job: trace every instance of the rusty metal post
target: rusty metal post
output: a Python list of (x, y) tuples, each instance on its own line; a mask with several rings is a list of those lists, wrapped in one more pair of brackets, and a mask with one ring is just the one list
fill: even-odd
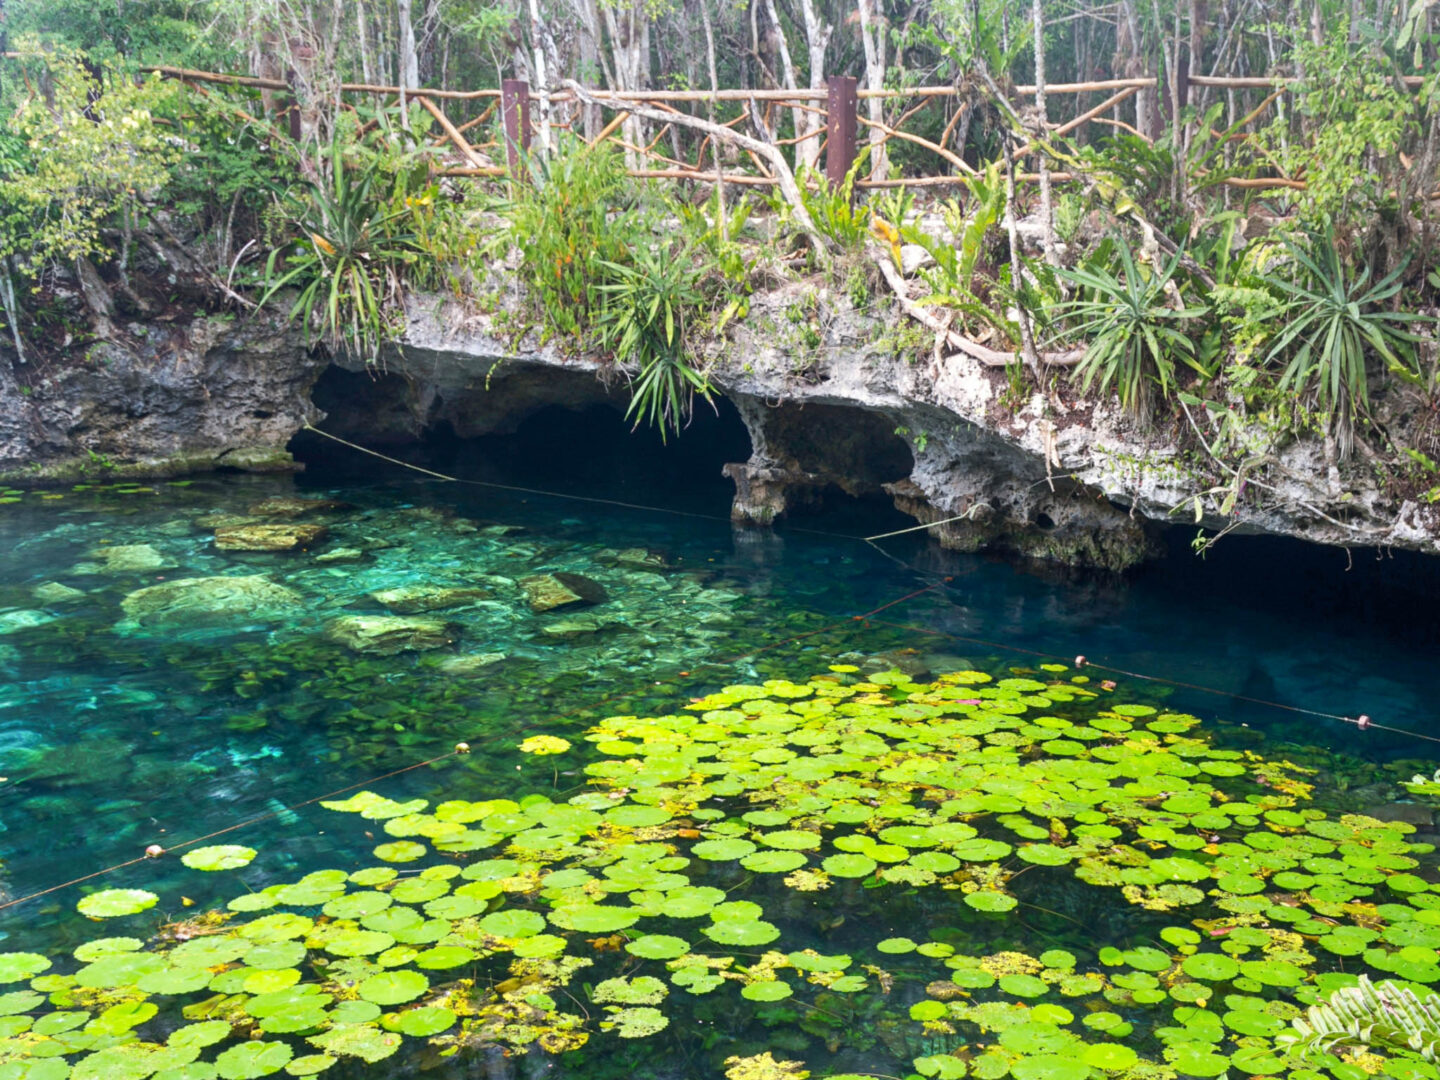
[(287, 119), (288, 132), (292, 141), (299, 142), (302, 136), (301, 114), (293, 88), (297, 80), (296, 72), (292, 69), (287, 69), (285, 73), (285, 81), (288, 88), (284, 93), (281, 99), (283, 112)]
[(506, 153), (508, 166), (512, 174), (518, 173), (521, 152), (528, 151), (530, 144), (530, 101), (528, 80), (520, 79), (503, 79), (502, 84), (502, 110)]
[(828, 78), (826, 176), (828, 182), (836, 188), (843, 183), (856, 157), (857, 119), (857, 78), (848, 76), (833, 76)]

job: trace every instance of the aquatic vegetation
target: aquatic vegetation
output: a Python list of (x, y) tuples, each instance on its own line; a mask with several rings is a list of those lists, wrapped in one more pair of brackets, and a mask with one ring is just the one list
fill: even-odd
[[(0, 1075), (37, 1079), (313, 1075), (345, 1059), (377, 1063), (420, 1041), (442, 1056), (486, 1046), (556, 1055), (576, 1075), (598, 1075), (590, 1046), (631, 1065), (680, 1026), (717, 1024), (694, 1074), (746, 1078), (883, 1075), (1071, 1080), (1183, 1076), (1438, 1077), (1426, 1040), (1414, 1044), (1378, 1024), (1354, 1028), (1354, 1004), (1399, 984), (1440, 984), (1440, 910), (1430, 846), (1409, 841), (1412, 825), (1309, 807), (1309, 774), (1294, 763), (1215, 745), (1193, 717), (1126, 700), (1061, 664), (1026, 672), (957, 671), (927, 683), (839, 664), (807, 681), (731, 685), (657, 716), (613, 715), (590, 728), (585, 749), (548, 734), (525, 739), (539, 773), (560, 753), (586, 754), (586, 789), (565, 797), (398, 799), (367, 790), (323, 805), (358, 817), (375, 836), (375, 866), (321, 869), (235, 897), (224, 911), (165, 925), (146, 943), (137, 916), (159, 897), (143, 890), (102, 890), (81, 899), (81, 910), (138, 936), (101, 937), (74, 949), (74, 963), (32, 952), (0, 953), (0, 981), (22, 985), (0, 997)], [(209, 870), (248, 856), (247, 848), (194, 851)], [(1366, 975), (1400, 980), (1367, 989)]]
[(1440, 1057), (1440, 996), (1427, 990), (1418, 995), (1411, 987), (1389, 980), (1376, 985), (1362, 975), (1357, 985), (1337, 989), (1323, 1001), (1311, 1006), (1304, 1017), (1293, 1020), (1295, 1031), (1281, 1036), (1280, 1041), (1290, 1047), (1293, 1056), (1303, 1059), (1345, 1046), (1362, 1048), (1390, 1047), (1414, 1051), (1432, 1063)]

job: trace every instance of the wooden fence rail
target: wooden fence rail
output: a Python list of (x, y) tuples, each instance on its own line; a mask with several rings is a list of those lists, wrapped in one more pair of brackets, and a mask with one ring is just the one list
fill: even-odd
[[(364, 83), (340, 83), (339, 92), (415, 102), (428, 112), (443, 134), (436, 144), (451, 143), (464, 164), (441, 170), (442, 175), (481, 177), (516, 175), (533, 138), (532, 102), (548, 116), (552, 106), (578, 103), (583, 96), (618, 112), (592, 143), (610, 142), (626, 150), (632, 176), (771, 187), (779, 180), (752, 152), (757, 172), (723, 172), (701, 165), (712, 135), (705, 136), (693, 165), (655, 150), (670, 124), (647, 147), (627, 143), (617, 131), (627, 115), (622, 104), (677, 114), (681, 104), (732, 102), (746, 106), (742, 116), (722, 126), (731, 127), (761, 111), (804, 110), (822, 114), (825, 122), (819, 129), (793, 139), (775, 140), (777, 146), (822, 138), (826, 177), (831, 184), (841, 183), (857, 159), (857, 132), (862, 125), (879, 132), (878, 146), (898, 139), (930, 151), (956, 171), (948, 175), (857, 179), (857, 187), (927, 187), (963, 184), (978, 171), (962, 159), (960, 148), (945, 147), (956, 127), (949, 124), (938, 143), (900, 128), (928, 100), (969, 96), (971, 88), (947, 85), (868, 90), (860, 88), (854, 76), (832, 76), (824, 89), (756, 89), (615, 91), (562, 89), (536, 96), (525, 80), (504, 79), (500, 88), (458, 91)], [(1050, 130), (1049, 137), (1065, 136), (1088, 123), (1108, 123), (1134, 131), (1125, 122), (1103, 116), (1143, 89), (1166, 89), (1160, 78), (1142, 77), (1046, 84), (1046, 95), (1110, 93), (1106, 100)], [(146, 65), (139, 70), (193, 84), (220, 84), (281, 92), (288, 103), (294, 100), (294, 87), (285, 80), (196, 70), (166, 65)], [(1304, 83), (1293, 78), (1187, 76), (1186, 84), (1229, 89), (1268, 89), (1274, 93), (1231, 129), (1237, 131), (1254, 120), (1279, 97)], [(499, 106), (505, 166), (493, 163), (463, 133), (481, 122)], [(859, 115), (858, 101), (871, 98), (902, 99), (920, 102), (890, 126)], [(1239, 189), (1304, 189), (1304, 180), (1282, 177), (1229, 177), (1220, 182)], [(492, 104), (481, 116), (457, 126), (448, 118), (441, 103), (487, 100)], [(292, 135), (299, 135), (298, 112), (292, 104), (285, 107)], [(1011, 92), (1024, 98), (1034, 94), (1035, 86), (1016, 85)], [(1034, 139), (1017, 154), (1023, 158), (1040, 148)], [(1411, 89), (1423, 85), (1422, 77), (1408, 77), (1402, 80)], [(26, 54), (5, 52), (5, 59), (28, 59)], [(1050, 177), (1060, 183), (1071, 177), (1059, 171)], [(1184, 86), (1173, 89), (1185, 100)], [(1242, 133), (1229, 135), (1230, 140), (1246, 138)], [(1034, 180), (1029, 173), (1017, 179)]]

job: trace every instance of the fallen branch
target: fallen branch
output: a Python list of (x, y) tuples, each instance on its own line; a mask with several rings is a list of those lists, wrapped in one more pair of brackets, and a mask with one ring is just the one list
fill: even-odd
[(416, 95), (411, 99), (418, 101), (430, 114), (472, 167), (483, 168), (485, 163), (473, 149), (461, 133), (443, 112), (428, 97)]
[[(1006, 367), (1021, 361), (1014, 351), (1005, 352), (988, 348), (953, 330), (932, 312), (909, 297), (908, 286), (888, 254), (871, 249), (872, 258), (895, 295), (903, 311), (922, 325), (933, 331), (952, 348), (987, 367)], [(1084, 357), (1085, 349), (1077, 349), (1059, 353), (1040, 354), (1040, 363), (1052, 366), (1067, 367), (1077, 365)]]

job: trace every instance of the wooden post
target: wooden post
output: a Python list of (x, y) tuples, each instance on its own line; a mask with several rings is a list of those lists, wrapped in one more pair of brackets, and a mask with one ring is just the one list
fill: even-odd
[(502, 84), (502, 110), (507, 161), (512, 175), (518, 172), (521, 152), (528, 151), (530, 145), (529, 86), (528, 81), (521, 79), (503, 79)]
[(857, 78), (848, 76), (833, 76), (828, 78), (826, 175), (828, 182), (835, 188), (843, 183), (856, 158), (857, 114)]
[(301, 119), (299, 107), (293, 88), (297, 78), (295, 71), (287, 68), (285, 75), (286, 91), (281, 99), (283, 111), (287, 119), (287, 129), (292, 141), (299, 142), (302, 136)]

